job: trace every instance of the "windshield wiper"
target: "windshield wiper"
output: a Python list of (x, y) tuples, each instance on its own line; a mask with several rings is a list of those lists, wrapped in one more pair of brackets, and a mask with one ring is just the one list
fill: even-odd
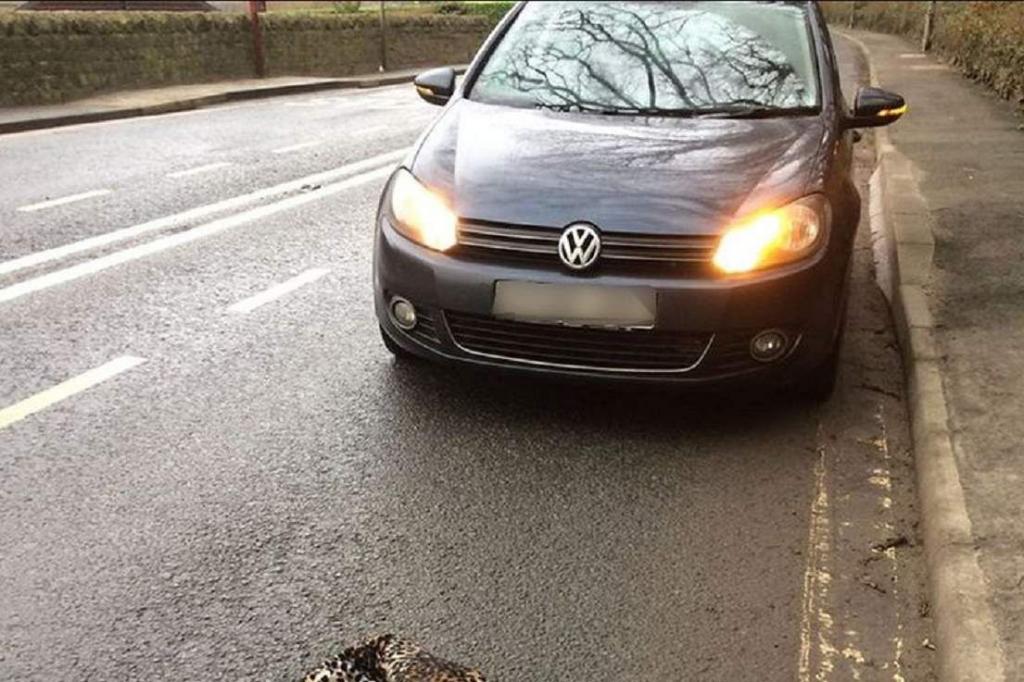
[(693, 118), (748, 118), (746, 119), (800, 116), (817, 113), (817, 107), (808, 106), (790, 107), (777, 107), (749, 104), (732, 104), (713, 107), (697, 108), (627, 107), (604, 107), (573, 103), (537, 103), (535, 107), (565, 112), (581, 112), (612, 116), (639, 116)]
[(701, 114), (703, 110), (676, 108), (644, 107), (603, 107), (579, 104), (560, 103), (556, 104), (548, 103), (537, 103), (535, 107), (559, 111), (592, 113), (611, 116), (652, 116), (675, 117), (692, 117)]
[(579, 104), (559, 103), (543, 103), (539, 102), (534, 104), (534, 108), (565, 112), (578, 112), (585, 111), (588, 110)]
[(800, 116), (816, 113), (818, 108), (811, 106), (785, 107), (774, 107), (759, 105), (729, 105), (704, 109), (699, 112), (699, 118), (745, 118), (749, 119), (758, 118), (789, 117)]
[(598, 112), (607, 115), (640, 116), (683, 117), (692, 117), (698, 115), (701, 111), (688, 108), (635, 107), (615, 107), (601, 110)]

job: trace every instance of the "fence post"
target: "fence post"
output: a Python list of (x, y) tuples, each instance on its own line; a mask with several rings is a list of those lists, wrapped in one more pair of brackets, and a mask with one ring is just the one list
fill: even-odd
[(925, 52), (929, 51), (931, 47), (935, 20), (936, 8), (936, 0), (930, 0), (926, 12), (921, 45), (921, 50)]
[(248, 0), (249, 12), (251, 24), (251, 32), (253, 44), (254, 60), (254, 70), (257, 77), (262, 79), (265, 75), (265, 65), (262, 30), (259, 16), (259, 12), (265, 9), (265, 0)]
[(850, 1), (850, 9), (848, 17), (848, 25), (851, 29), (855, 28), (856, 22), (857, 1)]
[(384, 0), (380, 0), (380, 9), (379, 13), (380, 29), (380, 72), (387, 71), (387, 34), (386, 5)]

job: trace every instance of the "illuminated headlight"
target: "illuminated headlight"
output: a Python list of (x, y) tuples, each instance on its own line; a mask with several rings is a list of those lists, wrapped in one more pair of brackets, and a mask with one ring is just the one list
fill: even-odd
[(457, 243), (456, 216), (442, 197), (426, 188), (408, 170), (400, 169), (394, 177), (391, 188), (390, 200), (390, 211), (396, 229), (410, 239), (426, 247), (440, 251), (445, 251)]
[(726, 229), (712, 261), (718, 269), (727, 274), (745, 273), (802, 259), (815, 252), (824, 240), (830, 226), (831, 212), (829, 203), (823, 195), (817, 194), (808, 196), (777, 209), (753, 215)]

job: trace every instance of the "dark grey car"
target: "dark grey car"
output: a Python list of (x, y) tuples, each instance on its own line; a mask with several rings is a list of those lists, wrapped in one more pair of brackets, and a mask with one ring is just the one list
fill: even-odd
[(377, 218), (374, 267), (376, 309), (385, 343), (394, 353), (492, 368), (645, 381), (702, 383), (758, 378), (797, 383), (818, 397), (831, 392), (844, 323), (851, 255), (861, 202), (851, 179), (853, 128), (888, 124), (906, 110), (901, 97), (872, 88), (861, 89), (852, 112), (845, 106), (828, 31), (816, 3), (694, 2), (536, 2), (517, 5), (487, 40), (458, 87), (450, 68), (423, 73), (415, 83), (423, 99), (446, 106), (387, 184)]

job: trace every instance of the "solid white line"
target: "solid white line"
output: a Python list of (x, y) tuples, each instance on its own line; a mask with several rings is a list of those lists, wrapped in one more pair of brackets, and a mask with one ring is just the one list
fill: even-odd
[(198, 174), (225, 167), (232, 165), (230, 162), (218, 162), (192, 168), (186, 170), (169, 173), (166, 177), (170, 178), (180, 178)]
[(237, 302), (227, 309), (232, 312), (247, 313), (261, 306), (285, 295), (307, 284), (314, 282), (328, 273), (328, 269), (319, 268), (306, 271), (295, 277), (275, 285), (260, 293)]
[(6, 408), (0, 410), (0, 430), (54, 404), (92, 387), (144, 362), (144, 358), (129, 356), (122, 356), (107, 363), (76, 376)]
[(282, 154), (312, 147), (322, 143), (319, 141), (311, 141), (309, 142), (301, 143), (272, 150), (272, 153), (277, 154)]
[(60, 198), (41, 202), (17, 208), (18, 211), (25, 212), (31, 212), (74, 202), (111, 193), (110, 189), (101, 189), (81, 193)]
[(389, 175), (394, 168), (388, 165), (303, 194), (296, 195), (279, 201), (207, 223), (188, 230), (170, 235), (59, 270), (0, 289), (0, 302), (10, 301), (34, 292), (68, 282), (128, 262), (216, 234), (225, 230), (330, 196), (342, 191)]
[(408, 152), (408, 147), (379, 155), (330, 170), (303, 177), (274, 186), (220, 201), (161, 218), (24, 256), (0, 263), (0, 276), (55, 260), (63, 259), (81, 252), (103, 247), (113, 243), (134, 238), (150, 232), (180, 226), (194, 220), (216, 213), (244, 206), (266, 198), (299, 190), (304, 186), (320, 184), (385, 163), (397, 160)]

